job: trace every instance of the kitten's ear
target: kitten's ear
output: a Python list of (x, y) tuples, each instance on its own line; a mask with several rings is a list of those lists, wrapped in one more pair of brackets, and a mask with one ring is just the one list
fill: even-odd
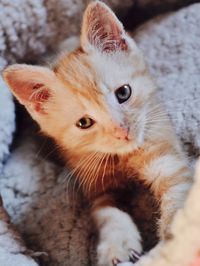
[(122, 24), (117, 18), (110, 8), (100, 1), (96, 1), (89, 4), (84, 14), (83, 19), (81, 39), (81, 44), (84, 50), (88, 52), (91, 48), (95, 48), (102, 52), (107, 52), (124, 51), (128, 50), (128, 44), (126, 38), (127, 37)]
[(32, 66), (24, 64), (16, 64), (6, 68), (3, 72), (3, 77), (5, 81), (14, 94), (21, 104), (25, 105), (29, 110), (39, 112), (44, 114), (43, 106), (44, 102), (48, 100), (51, 95), (50, 85), (55, 81), (56, 77), (53, 71), (47, 68), (38, 66)]

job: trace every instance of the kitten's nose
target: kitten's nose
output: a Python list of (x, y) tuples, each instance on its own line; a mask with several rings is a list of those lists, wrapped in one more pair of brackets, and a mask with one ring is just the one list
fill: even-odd
[(129, 140), (128, 133), (129, 135), (129, 129), (131, 128), (127, 127), (121, 125), (119, 126), (114, 128), (114, 137), (121, 140)]

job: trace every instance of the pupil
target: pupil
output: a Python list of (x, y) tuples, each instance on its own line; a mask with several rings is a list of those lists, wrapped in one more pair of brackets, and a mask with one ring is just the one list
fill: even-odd
[(84, 118), (80, 120), (80, 122), (81, 126), (85, 126), (87, 123), (86, 118), (85, 120)]
[(130, 98), (132, 91), (130, 85), (126, 84), (127, 85), (124, 85), (120, 87), (115, 91), (115, 95), (119, 103), (120, 104), (126, 101)]
[(92, 119), (88, 117), (83, 117), (77, 121), (76, 126), (82, 129), (86, 129), (94, 125), (95, 121)]
[(124, 88), (121, 88), (119, 95), (121, 94), (121, 96), (126, 96), (128, 91), (127, 92), (127, 88), (126, 87), (122, 87)]

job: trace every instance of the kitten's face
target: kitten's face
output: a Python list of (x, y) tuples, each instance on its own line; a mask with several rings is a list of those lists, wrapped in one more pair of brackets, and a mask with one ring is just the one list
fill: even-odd
[[(6, 70), (4, 76), (16, 96), (26, 107), (33, 117), (40, 125), (41, 129), (56, 140), (64, 148), (72, 152), (98, 152), (116, 154), (125, 154), (142, 145), (145, 137), (145, 129), (154, 86), (147, 72), (141, 56), (133, 41), (126, 35), (120, 23), (109, 9), (104, 4), (97, 3), (91, 4), (85, 14), (81, 40), (82, 47), (69, 54), (62, 55), (54, 65), (52, 70), (48, 70), (40, 67), (18, 66), (13, 66)], [(27, 70), (29, 73), (29, 80), (27, 77)], [(22, 90), (20, 95), (19, 86)], [(96, 23), (95, 26), (91, 23)], [(97, 13), (99, 17), (98, 21)]]
[(144, 130), (146, 114), (148, 107), (148, 98), (151, 94), (153, 87), (151, 81), (146, 73), (145, 68), (139, 55), (134, 53), (116, 53), (111, 55), (96, 53), (87, 54), (79, 50), (63, 58), (56, 64), (55, 69), (57, 77), (61, 80), (65, 88), (62, 94), (54, 96), (55, 103), (49, 104), (48, 109), (52, 114), (52, 126), (56, 119), (60, 129), (65, 124), (65, 129), (61, 131), (61, 138), (64, 146), (78, 149), (83, 148), (84, 150), (105, 152), (106, 153), (127, 153), (141, 145), (144, 139)]

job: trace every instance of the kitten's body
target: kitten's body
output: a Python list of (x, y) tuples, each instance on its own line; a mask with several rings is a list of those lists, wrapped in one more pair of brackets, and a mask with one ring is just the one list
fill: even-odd
[[(51, 69), (24, 65), (15, 65), (8, 68), (4, 71), (4, 77), (14, 94), (27, 109), (45, 133), (55, 139), (62, 149), (65, 157), (70, 164), (86, 197), (92, 202), (91, 212), (99, 233), (98, 258), (99, 265), (115, 265), (120, 261), (134, 260), (142, 250), (140, 236), (136, 226), (129, 215), (117, 208), (113, 192), (130, 185), (136, 178), (148, 185), (161, 205), (161, 217), (159, 229), (159, 234), (162, 239), (169, 237), (171, 220), (177, 209), (181, 208), (191, 183), (191, 174), (187, 167), (187, 162), (176, 138), (167, 115), (157, 100), (156, 91), (156, 86), (149, 75), (142, 57), (135, 44), (125, 33), (122, 26), (112, 12), (103, 4), (99, 2), (91, 3), (85, 12), (81, 40), (81, 47), (70, 53), (63, 54), (53, 64)], [(122, 86), (126, 83), (132, 90), (131, 97), (121, 104), (116, 97), (116, 89)], [(77, 121), (83, 117), (91, 118), (89, 122), (93, 121), (89, 128), (81, 129), (77, 127)]]

